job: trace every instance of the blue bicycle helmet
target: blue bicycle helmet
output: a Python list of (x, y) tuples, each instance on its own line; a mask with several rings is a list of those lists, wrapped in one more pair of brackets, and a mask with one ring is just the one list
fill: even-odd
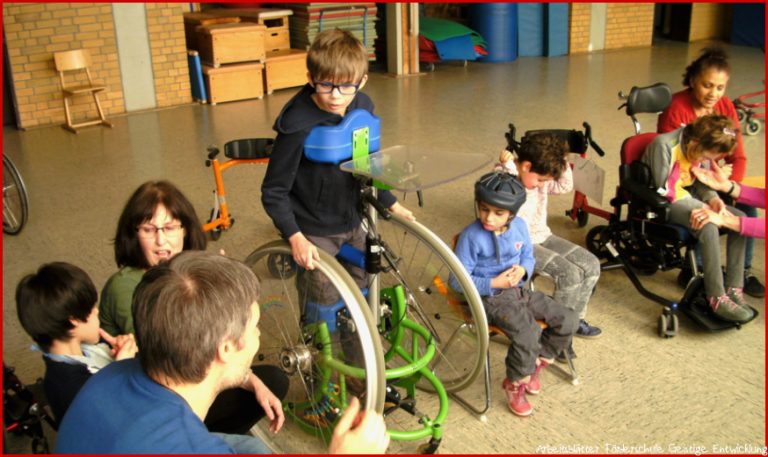
[(523, 185), (516, 176), (505, 172), (495, 171), (484, 175), (475, 183), (475, 199), (500, 208), (507, 209), (515, 215), (526, 200), (526, 191)]

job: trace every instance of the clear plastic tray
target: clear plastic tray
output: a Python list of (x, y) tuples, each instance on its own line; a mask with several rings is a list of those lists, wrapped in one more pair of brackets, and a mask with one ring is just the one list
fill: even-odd
[(489, 165), (495, 157), (482, 153), (452, 152), (431, 150), (419, 147), (397, 145), (379, 151), (362, 158), (341, 163), (340, 167), (342, 171), (365, 176), (375, 179), (395, 189), (403, 191), (414, 191), (436, 186), (463, 177)]

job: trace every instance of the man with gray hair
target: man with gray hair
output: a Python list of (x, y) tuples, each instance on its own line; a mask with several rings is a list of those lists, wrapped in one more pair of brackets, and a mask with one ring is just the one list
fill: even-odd
[[(267, 446), (254, 436), (209, 433), (203, 422), (211, 403), (222, 390), (237, 386), (247, 386), (251, 375), (250, 365), (259, 347), (258, 306), (259, 283), (252, 271), (241, 263), (216, 254), (197, 251), (184, 251), (168, 262), (152, 268), (146, 272), (133, 297), (133, 310), (137, 343), (140, 349), (137, 358), (113, 363), (92, 377), (79, 393), (62, 421), (57, 438), (56, 453), (269, 453)], [(331, 453), (372, 453), (385, 451), (389, 440), (382, 417), (370, 411), (359, 411), (359, 403), (355, 398), (340, 420), (329, 447)]]

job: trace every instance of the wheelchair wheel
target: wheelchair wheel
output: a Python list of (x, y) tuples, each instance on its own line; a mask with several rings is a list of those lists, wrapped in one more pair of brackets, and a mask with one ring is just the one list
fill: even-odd
[(746, 125), (746, 133), (749, 135), (757, 135), (762, 129), (762, 124), (759, 120), (755, 119), (749, 119)]
[[(336, 329), (329, 328), (329, 319), (323, 317), (309, 319), (307, 300), (300, 300), (297, 281), (302, 275), (280, 275), (281, 271), (270, 268), (276, 258), (290, 258), (291, 250), (286, 242), (279, 240), (258, 247), (245, 261), (261, 280), (260, 300), (261, 315), (259, 323), (261, 347), (257, 356), (258, 362), (279, 366), (289, 378), (289, 390), (282, 404), (287, 416), (284, 428), (277, 436), (267, 431), (268, 421), (260, 421), (258, 433), (276, 453), (325, 453), (336, 422), (352, 395), (360, 398), (364, 408), (382, 413), (384, 404), (384, 361), (380, 338), (376, 332), (373, 318), (362, 294), (350, 276), (334, 258), (320, 249), (320, 259), (316, 264), (317, 272), (325, 276), (340, 297), (340, 309), (336, 316)], [(324, 439), (320, 440), (307, 439), (304, 433), (309, 433)], [(329, 309), (324, 306), (314, 305), (314, 309)]]
[[(419, 223), (393, 216), (390, 220), (379, 219), (376, 229), (385, 244), (383, 264), (391, 267), (387, 272), (380, 274), (382, 288), (402, 284), (405, 290), (410, 318), (429, 330), (436, 343), (436, 353), (429, 366), (448, 392), (458, 392), (473, 382), (483, 369), (488, 348), (488, 325), (482, 301), (466, 271), (451, 249), (435, 234)], [(448, 284), (450, 275), (456, 277), (465, 293), (459, 300)], [(431, 391), (431, 385), (420, 383), (420, 387)]]
[(267, 259), (267, 266), (270, 273), (273, 278), (289, 278), (295, 275), (298, 267), (291, 255), (270, 254)]
[(16, 235), (23, 229), (28, 217), (28, 200), (26, 188), (21, 176), (16, 167), (9, 157), (3, 155), (3, 232), (10, 235)]
[(737, 108), (736, 111), (739, 122), (743, 122), (746, 116), (746, 111), (740, 108)]
[(589, 252), (590, 252), (600, 259), (607, 259), (610, 257), (610, 253), (606, 247), (606, 244), (610, 239), (609, 233), (610, 229), (608, 225), (599, 225), (601, 226), (596, 226), (589, 230), (586, 236), (586, 246)]

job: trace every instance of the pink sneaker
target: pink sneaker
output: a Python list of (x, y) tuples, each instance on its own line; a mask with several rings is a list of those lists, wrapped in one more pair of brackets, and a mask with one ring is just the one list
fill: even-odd
[(508, 402), (508, 406), (512, 413), (518, 416), (525, 417), (531, 415), (533, 411), (533, 408), (527, 400), (525, 393), (526, 393), (526, 383), (520, 383), (516, 384), (505, 378), (502, 385), (507, 397)]
[(750, 308), (741, 306), (736, 302), (727, 294), (724, 294), (718, 297), (710, 297), (709, 302), (714, 314), (721, 319), (732, 322), (746, 323), (753, 318), (753, 312)]
[(539, 365), (537, 365), (535, 371), (531, 376), (530, 380), (525, 386), (527, 394), (535, 395), (539, 394), (541, 390), (541, 384), (540, 375), (541, 371), (549, 365), (546, 361), (541, 361)]

